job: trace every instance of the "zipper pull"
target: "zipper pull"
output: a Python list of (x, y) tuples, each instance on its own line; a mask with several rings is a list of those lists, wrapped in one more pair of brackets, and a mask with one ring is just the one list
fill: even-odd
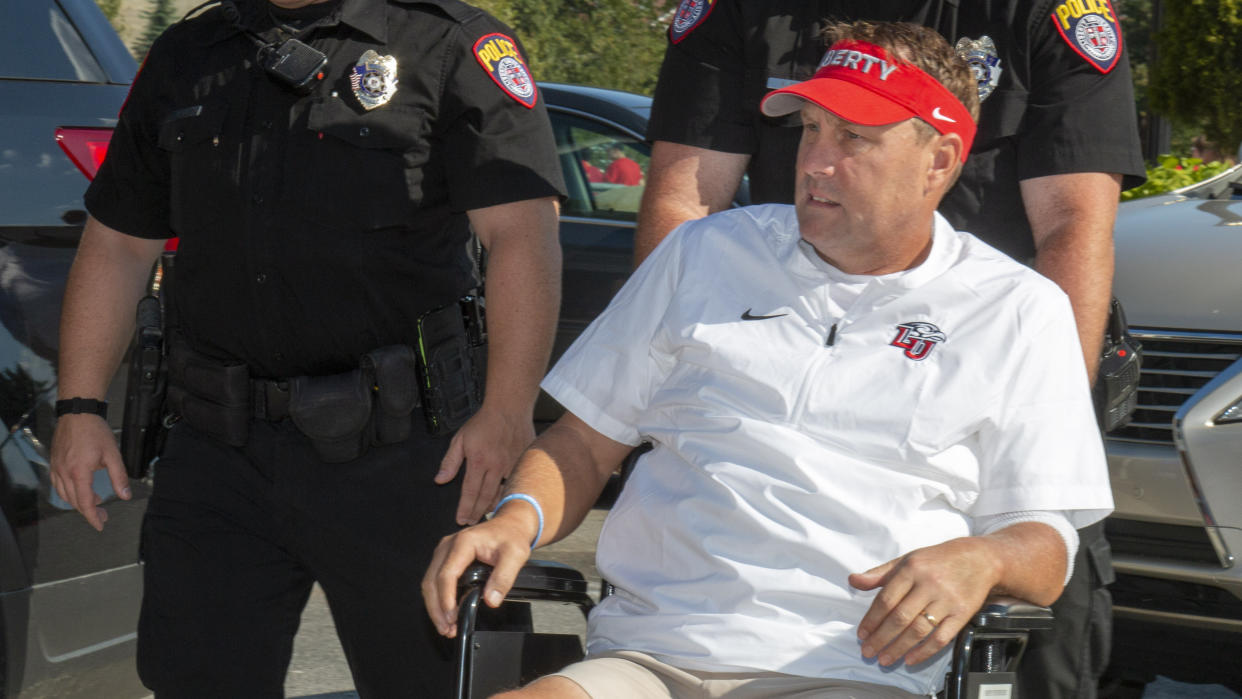
[(826, 347), (831, 347), (834, 345), (837, 331), (837, 323), (834, 323), (831, 327), (826, 342)]

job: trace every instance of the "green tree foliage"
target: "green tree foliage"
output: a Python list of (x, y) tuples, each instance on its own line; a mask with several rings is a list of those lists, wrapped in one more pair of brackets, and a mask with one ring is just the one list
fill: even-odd
[(115, 25), (117, 21), (122, 0), (96, 0), (96, 4), (100, 7), (106, 17)]
[(1164, 0), (1164, 28), (1155, 35), (1159, 56), (1158, 63), (1150, 67), (1150, 101), (1153, 109), (1168, 116), (1173, 122), (1188, 126), (1200, 125), (1208, 139), (1219, 144), (1228, 152), (1232, 152), (1242, 138), (1242, 70), (1242, 0)]
[(653, 91), (665, 44), (665, 32), (675, 3), (658, 0), (475, 0), (474, 4), (488, 11), (512, 27), (528, 53), (527, 59), (536, 78), (542, 81), (573, 83), (625, 90), (647, 95)]
[(131, 49), (136, 57), (141, 60), (147, 53), (151, 45), (165, 29), (180, 18), (172, 0), (155, 0), (151, 9), (144, 14), (146, 25), (142, 35), (135, 43)]
[(1151, 40), (1153, 9), (1151, 0), (1115, 0), (1114, 5), (1122, 27), (1125, 46), (1132, 70), (1136, 104), (1141, 120), (1145, 117), (1149, 110), (1147, 94), (1149, 67), (1151, 60)]
[(1217, 175), (1230, 168), (1229, 164), (1217, 161), (1206, 163), (1196, 158), (1179, 158), (1169, 154), (1161, 157), (1156, 165), (1147, 168), (1147, 180), (1143, 185), (1122, 192), (1120, 200), (1125, 201), (1159, 194), (1190, 185)]

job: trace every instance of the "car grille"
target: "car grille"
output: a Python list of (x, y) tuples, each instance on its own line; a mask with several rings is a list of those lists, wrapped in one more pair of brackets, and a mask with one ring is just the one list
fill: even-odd
[(1109, 589), (1113, 600), (1114, 608), (1130, 608), (1180, 614), (1217, 619), (1242, 620), (1242, 601), (1224, 589), (1205, 584), (1153, 578), (1120, 573)]
[(1139, 381), (1138, 406), (1129, 425), (1109, 433), (1108, 438), (1116, 441), (1168, 445), (1173, 445), (1173, 417), (1183, 404), (1202, 387), (1242, 356), (1242, 334), (1220, 334), (1131, 329), (1132, 335), (1142, 343), (1142, 364)]
[(1220, 566), (1222, 561), (1206, 531), (1202, 526), (1175, 525), (1122, 519), (1111, 517), (1105, 521), (1105, 534), (1114, 555), (1134, 556), (1152, 559), (1171, 560)]

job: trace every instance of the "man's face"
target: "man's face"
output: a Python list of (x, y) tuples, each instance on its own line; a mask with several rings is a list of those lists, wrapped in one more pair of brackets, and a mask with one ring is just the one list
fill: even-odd
[(872, 258), (895, 246), (899, 250), (917, 244), (921, 250), (930, 236), (929, 213), (923, 202), (928, 193), (927, 175), (933, 160), (931, 139), (925, 141), (912, 120), (881, 126), (866, 126), (850, 123), (809, 102), (801, 110), (803, 130), (797, 158), (795, 205), (802, 236), (827, 260), (851, 273), (872, 272), (871, 268), (859, 270), (854, 262)]

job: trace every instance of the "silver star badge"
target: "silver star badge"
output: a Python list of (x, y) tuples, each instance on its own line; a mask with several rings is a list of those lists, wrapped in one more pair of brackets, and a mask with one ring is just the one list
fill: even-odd
[(353, 92), (363, 107), (368, 111), (381, 106), (389, 102), (397, 90), (397, 60), (392, 56), (380, 56), (373, 50), (367, 50), (356, 63), (350, 75), (350, 80)]
[(977, 40), (963, 37), (958, 40), (955, 47), (957, 54), (968, 63), (977, 82), (980, 102), (986, 99), (997, 87), (1002, 72), (1001, 63), (995, 44), (989, 36), (983, 35)]

